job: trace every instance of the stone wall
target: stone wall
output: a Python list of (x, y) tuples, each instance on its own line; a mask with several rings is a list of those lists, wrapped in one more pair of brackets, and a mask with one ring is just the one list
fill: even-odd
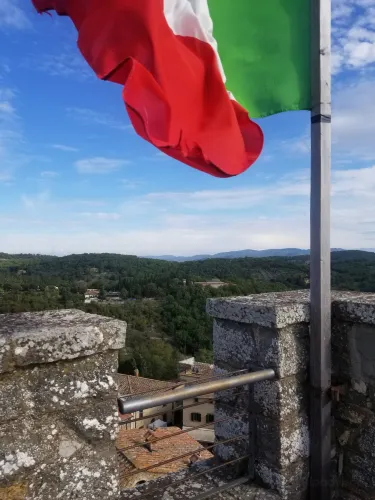
[(230, 460), (249, 454), (251, 459), (243, 462), (243, 472), (254, 464), (256, 482), (278, 492), (280, 499), (301, 500), (308, 498), (309, 444), (307, 372), (309, 345), (309, 309), (308, 298), (305, 293), (295, 293), (268, 294), (237, 298), (215, 299), (209, 301), (207, 308), (209, 314), (214, 317), (214, 358), (217, 369), (230, 372), (245, 369), (255, 370), (265, 368), (274, 368), (277, 379), (256, 383), (248, 393), (241, 388), (216, 394), (215, 420), (227, 417), (232, 419), (215, 425), (216, 436), (220, 441), (241, 435), (245, 438), (236, 444), (220, 445), (217, 449), (222, 460)]
[[(256, 384), (250, 394), (243, 394), (242, 388), (217, 394), (215, 418), (230, 416), (232, 421), (216, 425), (215, 431), (219, 440), (241, 435), (245, 438), (241, 444), (219, 446), (218, 450), (222, 459), (229, 460), (249, 453), (251, 458), (245, 467), (255, 464), (255, 480), (276, 491), (282, 499), (295, 500), (307, 498), (309, 464), (308, 391), (309, 337), (309, 292), (297, 292), (269, 294), (235, 298), (209, 300), (208, 313), (214, 317), (214, 346), (215, 364), (222, 372), (242, 369), (275, 368), (277, 379)], [(375, 294), (333, 292), (332, 297), (332, 372), (333, 396), (332, 497), (342, 500), (375, 500)]]
[(333, 306), (332, 349), (334, 396), (333, 411), (334, 420), (333, 424), (335, 445), (334, 451), (335, 457), (335, 482), (338, 486), (337, 498), (344, 500), (375, 499), (375, 295), (369, 294), (347, 293), (333, 294)]
[(126, 323), (73, 310), (48, 312), (0, 315), (0, 500), (30, 500), (119, 498), (118, 467), (114, 440), (116, 435), (118, 414), (115, 375), (117, 371), (117, 351), (125, 345)]

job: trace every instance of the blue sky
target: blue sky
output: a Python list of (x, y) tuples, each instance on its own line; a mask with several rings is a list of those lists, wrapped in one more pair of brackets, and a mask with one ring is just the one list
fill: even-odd
[[(262, 158), (243, 175), (232, 179), (216, 179), (163, 156), (133, 132), (123, 105), (120, 86), (97, 80), (80, 55), (75, 45), (76, 34), (68, 19), (36, 15), (29, 0), (0, 0), (0, 251), (62, 254), (88, 252), (115, 252), (141, 255), (210, 253), (247, 248), (309, 247), (309, 114), (305, 112), (288, 113), (261, 120), (266, 142)], [(375, 248), (375, 0), (333, 0), (333, 62), (334, 80), (332, 218), (332, 246), (347, 248)]]

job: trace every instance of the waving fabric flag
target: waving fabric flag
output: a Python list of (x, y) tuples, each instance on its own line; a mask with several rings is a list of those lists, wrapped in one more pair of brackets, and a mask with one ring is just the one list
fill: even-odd
[(195, 168), (218, 177), (228, 177), (240, 174), (255, 162), (263, 149), (263, 135), (259, 126), (248, 117), (258, 117), (286, 110), (309, 108), (309, 0), (268, 0), (262, 3), (254, 0), (32, 0), (38, 12), (54, 10), (59, 14), (70, 17), (78, 32), (78, 46), (85, 59), (99, 78), (124, 85), (123, 98), (132, 123), (137, 133), (165, 153)]

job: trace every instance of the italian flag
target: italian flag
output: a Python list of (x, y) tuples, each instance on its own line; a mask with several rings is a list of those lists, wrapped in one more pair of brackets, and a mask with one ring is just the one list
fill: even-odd
[(98, 77), (123, 86), (123, 99), (133, 126), (138, 134), (168, 155), (192, 167), (218, 177), (229, 177), (242, 173), (258, 159), (263, 147), (263, 136), (260, 126), (250, 119), (290, 110), (310, 109), (310, 0), (32, 0), (38, 12), (54, 10), (60, 15), (70, 16), (78, 32), (78, 45), (82, 54)]

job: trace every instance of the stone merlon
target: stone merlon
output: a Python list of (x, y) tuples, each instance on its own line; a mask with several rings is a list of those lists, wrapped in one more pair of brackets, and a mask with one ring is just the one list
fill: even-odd
[(115, 442), (118, 429), (118, 415), (116, 373), (118, 369), (118, 350), (125, 346), (126, 323), (104, 317), (73, 310), (0, 315), (0, 500), (49, 500), (55, 498), (91, 500), (98, 498), (119, 498), (118, 466)]
[[(207, 303), (207, 313), (215, 318), (272, 328), (283, 328), (289, 325), (300, 323), (310, 323), (309, 291), (305, 290), (297, 291), (271, 293), (240, 297), (234, 297), (214, 299), (209, 299)], [(355, 292), (336, 292), (332, 293), (332, 312), (334, 318), (341, 320), (375, 325), (375, 294)]]
[(59, 310), (34, 313), (12, 314), (0, 314), (0, 373), (12, 371), (17, 367), (74, 359), (113, 350), (117, 350), (125, 346), (126, 322), (100, 316), (87, 314), (78, 310)]
[(236, 297), (213, 299), (208, 300), (207, 307), (207, 313), (211, 316), (216, 318), (234, 321), (239, 323), (254, 324), (260, 326), (271, 328), (282, 328), (288, 325), (305, 322), (309, 322), (309, 294), (305, 290), (301, 291), (287, 293), (283, 292), (277, 293), (263, 294), (241, 297)]

